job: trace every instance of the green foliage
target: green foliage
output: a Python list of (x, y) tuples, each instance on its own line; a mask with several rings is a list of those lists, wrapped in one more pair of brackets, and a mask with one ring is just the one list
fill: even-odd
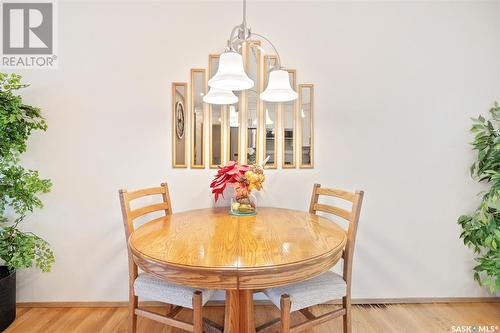
[(464, 230), (459, 237), (463, 238), (464, 244), (473, 249), (478, 256), (476, 259), (478, 263), (474, 268), (474, 277), (480, 285), (488, 287), (491, 293), (500, 290), (500, 217), (499, 206), (500, 184), (500, 106), (496, 102), (490, 110), (491, 119), (487, 119), (481, 116), (473, 120), (471, 132), (475, 134), (474, 140), (471, 144), (478, 153), (477, 159), (471, 167), (471, 175), (480, 182), (488, 184), (491, 188), (482, 194), (482, 200), (476, 211), (469, 215), (463, 215), (457, 220)]
[(0, 235), (0, 258), (7, 258), (6, 265), (12, 269), (19, 268), (26, 268), (31, 267), (34, 265), (39, 268), (44, 272), (50, 271), (51, 267), (55, 260), (54, 256), (49, 247), (48, 243), (39, 237), (31, 233), (22, 232), (13, 226), (3, 229)]
[(47, 127), (45, 120), (42, 118), (40, 109), (35, 107), (23, 104), (21, 96), (13, 94), (14, 92), (28, 86), (21, 83), (21, 76), (14, 74), (9, 75), (0, 72), (0, 156), (4, 158), (16, 153), (22, 153), (26, 151), (28, 138), (33, 130), (41, 130), (45, 131)]
[[(49, 192), (51, 187), (50, 180), (40, 178), (37, 170), (24, 169), (20, 164), (20, 154), (26, 151), (28, 138), (34, 130), (46, 130), (47, 126), (39, 108), (23, 104), (21, 96), (14, 94), (19, 90), (28, 86), (21, 83), (21, 76), (14, 74), (8, 74), (0, 73), (0, 224), (0, 257), (11, 270), (35, 266), (44, 271), (49, 271), (54, 261), (54, 256), (47, 242), (30, 232), (22, 232), (18, 227), (19, 223), (23, 221), (26, 215), (36, 208), (42, 208), (43, 204), (38, 195)], [(8, 217), (10, 211), (18, 217), (11, 222)]]

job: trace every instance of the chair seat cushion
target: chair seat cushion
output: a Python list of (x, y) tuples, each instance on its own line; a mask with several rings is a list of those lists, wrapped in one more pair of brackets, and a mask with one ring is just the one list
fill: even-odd
[(346, 295), (346, 283), (343, 278), (343, 277), (336, 273), (328, 271), (319, 276), (299, 283), (287, 285), (280, 287), (267, 289), (264, 292), (271, 301), (280, 309), (280, 297), (285, 294), (289, 295), (291, 302), (291, 311), (295, 311), (315, 305), (338, 299)]
[(134, 282), (134, 291), (136, 296), (154, 301), (158, 301), (170, 304), (177, 305), (188, 308), (192, 308), (192, 301), (193, 293), (198, 290), (202, 293), (202, 303), (203, 305), (211, 298), (215, 291), (206, 289), (196, 289), (171, 283), (155, 277), (146, 273), (141, 273)]

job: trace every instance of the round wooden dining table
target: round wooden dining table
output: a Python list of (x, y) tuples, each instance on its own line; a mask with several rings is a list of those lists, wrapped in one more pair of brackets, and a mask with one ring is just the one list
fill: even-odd
[(256, 216), (231, 216), (226, 208), (213, 208), (187, 211), (166, 216), (144, 224), (136, 229), (130, 236), (129, 243), (136, 264), (144, 271), (173, 283), (198, 288), (226, 290), (224, 333), (244, 333), (255, 332), (253, 305), (253, 293), (263, 289), (307, 280), (328, 270), (335, 265), (340, 258), (347, 238), (344, 230), (330, 220), (308, 212), (277, 208), (259, 208)]

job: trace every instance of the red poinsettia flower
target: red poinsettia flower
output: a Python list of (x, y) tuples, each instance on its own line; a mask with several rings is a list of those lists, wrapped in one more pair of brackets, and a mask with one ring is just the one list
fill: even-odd
[(212, 192), (215, 196), (215, 200), (216, 202), (221, 194), (222, 196), (227, 184), (231, 184), (238, 183), (243, 176), (244, 176), (245, 172), (251, 169), (251, 167), (244, 165), (240, 165), (234, 161), (229, 161), (224, 167), (220, 167), (217, 174), (212, 182), (211, 181), (210, 187), (212, 188)]

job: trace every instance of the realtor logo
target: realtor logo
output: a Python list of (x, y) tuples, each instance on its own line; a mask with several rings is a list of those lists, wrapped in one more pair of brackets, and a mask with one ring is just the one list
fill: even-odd
[(49, 0), (40, 2), (28, 2), (6, 1), (2, 2), (2, 58), (1, 67), (6, 68), (55, 68), (57, 57), (54, 53), (54, 40), (55, 25), (54, 18), (54, 2)]

